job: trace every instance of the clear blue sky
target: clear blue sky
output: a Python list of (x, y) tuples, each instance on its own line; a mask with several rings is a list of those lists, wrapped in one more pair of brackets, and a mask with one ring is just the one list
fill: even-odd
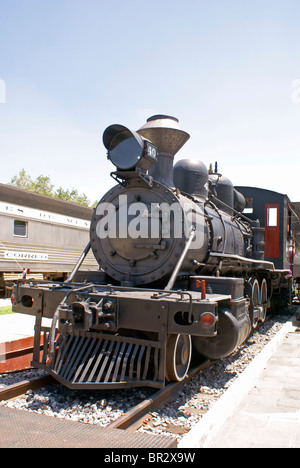
[(192, 137), (175, 158), (200, 158), (207, 164), (218, 160), (220, 171), (238, 185), (260, 186), (288, 194), (293, 201), (300, 201), (300, 88), (295, 80), (300, 80), (300, 0), (294, 0), (138, 0), (0, 0), (0, 82), (6, 86), (6, 103), (0, 102), (0, 155), (1, 161), (0, 182), (6, 183), (24, 167), (34, 178), (40, 174), (49, 175), (56, 187), (77, 188), (93, 201), (98, 198), (115, 182), (108, 175), (113, 168), (107, 160), (101, 134), (111, 123), (120, 123), (136, 130), (154, 113), (164, 113), (178, 117), (182, 126)]

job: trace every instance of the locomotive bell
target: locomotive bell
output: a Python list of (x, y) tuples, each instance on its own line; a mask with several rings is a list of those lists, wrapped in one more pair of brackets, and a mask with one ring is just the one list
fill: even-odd
[(145, 172), (148, 171), (157, 160), (157, 149), (151, 142), (124, 126), (116, 124), (110, 126), (104, 131), (103, 140), (104, 145), (108, 151), (107, 156), (119, 170), (132, 170), (138, 168)]
[(189, 139), (190, 135), (182, 129), (177, 118), (165, 115), (155, 115), (149, 118), (148, 117), (146, 124), (136, 132), (143, 137), (151, 141), (157, 148), (159, 153), (156, 164), (151, 169), (149, 173), (154, 179), (170, 187), (174, 187), (173, 176), (173, 161), (175, 155)]

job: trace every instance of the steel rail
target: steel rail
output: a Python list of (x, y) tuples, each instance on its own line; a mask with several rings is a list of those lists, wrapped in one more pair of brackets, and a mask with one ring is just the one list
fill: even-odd
[(9, 400), (20, 396), (30, 389), (38, 389), (48, 385), (55, 382), (55, 381), (50, 375), (46, 375), (41, 377), (34, 377), (30, 379), (19, 382), (0, 389), (0, 400)]
[(170, 383), (164, 388), (155, 393), (152, 397), (145, 400), (131, 409), (123, 415), (108, 425), (107, 427), (117, 429), (131, 430), (133, 431), (139, 428), (147, 417), (150, 412), (160, 407), (175, 398), (186, 383), (190, 381), (197, 373), (211, 365), (212, 361), (207, 359), (199, 365), (191, 369), (186, 377), (183, 381)]
[[(32, 346), (28, 346), (26, 347), (13, 350), (4, 352), (5, 353), (0, 353), (0, 363), (6, 360), (8, 360), (16, 358), (25, 356), (29, 354), (32, 354), (34, 349), (34, 348), (33, 344)], [(43, 350), (43, 346), (41, 343), (40, 347), (40, 351)], [(20, 370), (24, 370), (26, 369), (22, 369)]]

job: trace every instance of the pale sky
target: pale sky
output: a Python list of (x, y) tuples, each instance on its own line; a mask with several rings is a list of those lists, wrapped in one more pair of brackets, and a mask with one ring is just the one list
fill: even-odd
[(137, 131), (152, 114), (161, 113), (176, 116), (191, 138), (176, 156), (176, 161), (181, 158), (201, 159), (206, 165), (218, 161), (220, 171), (236, 185), (258, 186), (288, 194), (292, 201), (300, 201), (300, 0), (172, 0), (116, 0), (112, 2), (101, 0), (0, 0), (0, 156), (1, 160), (0, 183), (6, 183), (23, 168), (34, 178), (41, 174), (49, 176), (56, 187), (73, 188), (85, 193), (91, 201), (101, 197), (115, 183), (108, 174), (115, 169), (107, 159), (101, 136), (108, 125), (118, 123)]

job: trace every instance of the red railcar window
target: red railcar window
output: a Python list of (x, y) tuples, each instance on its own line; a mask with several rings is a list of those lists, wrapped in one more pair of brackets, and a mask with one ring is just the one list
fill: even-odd
[(276, 207), (268, 207), (267, 210), (267, 226), (270, 227), (276, 227), (278, 224), (278, 208)]

